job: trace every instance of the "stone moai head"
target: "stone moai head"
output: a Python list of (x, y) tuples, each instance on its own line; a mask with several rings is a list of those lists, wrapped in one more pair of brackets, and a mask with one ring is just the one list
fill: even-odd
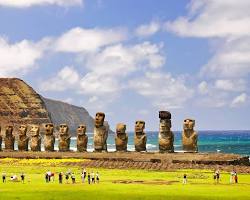
[(68, 135), (69, 128), (67, 124), (60, 124), (59, 129), (59, 131), (60, 135)]
[(171, 127), (172, 127), (171, 120), (171, 113), (168, 111), (159, 111), (160, 125), (159, 130), (160, 128), (160, 132), (163, 132), (170, 131)]
[(140, 133), (138, 134), (143, 133), (145, 126), (145, 122), (143, 121), (136, 121), (135, 126), (135, 133)]
[(11, 125), (7, 125), (5, 128), (5, 136), (8, 137), (12, 136), (13, 130), (13, 126)]
[(54, 129), (54, 125), (52, 123), (48, 123), (44, 125), (45, 127), (45, 135), (53, 135)]
[(82, 124), (78, 126), (77, 131), (77, 135), (81, 135), (79, 136), (84, 135), (86, 134), (86, 125)]
[(39, 136), (40, 130), (40, 129), (39, 125), (31, 125), (30, 134), (32, 137), (36, 137)]
[(27, 125), (20, 125), (18, 129), (18, 132), (19, 136), (25, 136), (27, 132)]
[(193, 130), (195, 125), (195, 120), (191, 119), (185, 119), (183, 125), (183, 129), (186, 130)]
[(96, 113), (95, 120), (95, 127), (97, 128), (103, 126), (105, 117), (105, 114), (101, 112), (97, 112), (99, 113)]
[(116, 131), (117, 135), (121, 135), (126, 133), (126, 125), (122, 123), (118, 123), (116, 127)]

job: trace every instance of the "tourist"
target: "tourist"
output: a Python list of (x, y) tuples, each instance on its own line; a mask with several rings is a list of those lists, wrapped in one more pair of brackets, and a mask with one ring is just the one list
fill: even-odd
[(231, 171), (230, 176), (230, 184), (232, 184), (234, 180), (235, 172), (233, 171)]
[(71, 174), (72, 184), (75, 184), (75, 177), (74, 173)]
[(93, 171), (91, 173), (91, 177), (92, 183), (95, 183), (95, 175)]
[(91, 176), (90, 178), (90, 173), (88, 173), (88, 184), (90, 184)]
[(63, 173), (61, 171), (58, 176), (59, 176), (59, 184), (62, 184), (63, 178)]
[(220, 169), (216, 170), (216, 179), (217, 183), (219, 183), (220, 175), (220, 171), (218, 170)]
[(6, 173), (4, 173), (6, 172), (2, 173), (2, 179), (3, 183), (6, 183)]
[(68, 172), (65, 174), (65, 178), (68, 185), (68, 183), (69, 176)]
[(49, 181), (49, 177), (47, 171), (45, 174), (45, 180), (47, 184)]
[(47, 172), (48, 176), (48, 182), (52, 181), (51, 180), (51, 174), (52, 174), (50, 170)]
[(24, 182), (25, 176), (23, 172), (21, 175), (21, 180), (23, 184)]
[(187, 174), (184, 174), (183, 177), (183, 184), (187, 184)]
[(87, 172), (85, 168), (84, 168), (83, 172), (84, 176), (84, 180), (86, 178)]
[(81, 178), (83, 184), (85, 180), (85, 176), (83, 172), (82, 171)]
[(235, 183), (238, 183), (238, 177), (236, 171), (235, 172), (234, 177)]
[(51, 174), (50, 178), (51, 176), (50, 180), (54, 182), (55, 173), (53, 172), (51, 172)]
[(96, 182), (99, 183), (100, 177), (99, 178), (99, 174), (100, 173), (96, 172)]
[(216, 179), (217, 177), (216, 172), (215, 170), (213, 175), (214, 183), (216, 183)]

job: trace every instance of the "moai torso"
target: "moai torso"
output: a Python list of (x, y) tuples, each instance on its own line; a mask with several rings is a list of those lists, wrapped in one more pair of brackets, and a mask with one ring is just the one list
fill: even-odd
[(71, 139), (70, 139), (71, 137), (69, 133), (69, 129), (68, 125), (64, 124), (61, 124), (59, 127), (59, 141), (58, 143), (59, 151), (65, 152), (66, 151), (70, 151), (70, 143)]
[(39, 125), (32, 125), (30, 131), (29, 130), (30, 136), (30, 147), (31, 151), (41, 151), (41, 144), (40, 129)]
[(98, 152), (107, 151), (107, 145), (108, 129), (104, 124), (105, 114), (103, 113), (97, 112), (99, 113), (96, 113), (95, 121), (94, 134), (94, 151)]
[(158, 135), (159, 143), (159, 150), (161, 153), (168, 152), (174, 152), (174, 145), (173, 147), (174, 139), (174, 135), (172, 131), (171, 130), (171, 113), (167, 111), (160, 111), (159, 114), (160, 121), (159, 132), (159, 137)]
[(144, 121), (136, 121), (135, 128), (135, 134), (134, 138), (135, 150), (138, 152), (142, 151), (146, 151), (146, 147), (147, 137), (145, 131), (144, 133), (145, 123)]
[(8, 151), (14, 151), (14, 147), (15, 137), (13, 135), (13, 126), (9, 125), (10, 126), (6, 126), (5, 131), (5, 136), (4, 140), (5, 144), (5, 150)]
[(28, 147), (29, 137), (27, 135), (27, 125), (20, 125), (18, 131), (18, 150), (21, 151), (28, 151)]
[(195, 121), (196, 120), (189, 119), (185, 119), (184, 122), (183, 127), (182, 138), (183, 150), (189, 152), (198, 152), (197, 139), (198, 141), (198, 135), (196, 131), (194, 131)]
[(46, 124), (45, 125), (45, 129), (44, 144), (45, 151), (54, 151), (55, 137), (53, 133), (54, 133), (54, 125), (52, 123), (48, 123)]
[(0, 127), (0, 151), (2, 151), (2, 140), (1, 129), (1, 125)]
[(86, 134), (86, 126), (84, 125), (79, 125), (77, 129), (77, 151), (82, 152), (87, 151), (88, 137)]
[(127, 151), (128, 136), (126, 132), (126, 125), (121, 123), (120, 123), (118, 124), (117, 124), (116, 128), (115, 143), (116, 147), (116, 151)]

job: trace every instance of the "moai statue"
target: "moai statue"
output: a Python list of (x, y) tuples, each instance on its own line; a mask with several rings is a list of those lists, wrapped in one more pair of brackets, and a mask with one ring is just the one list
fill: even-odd
[(198, 152), (197, 139), (198, 141), (198, 135), (196, 131), (194, 131), (195, 121), (196, 120), (190, 119), (185, 119), (184, 122), (183, 126), (182, 139), (183, 150), (189, 152)]
[(2, 140), (1, 129), (1, 125), (0, 127), (0, 151), (2, 151)]
[(60, 124), (59, 129), (59, 141), (58, 143), (59, 151), (63, 152), (68, 151), (70, 151), (70, 143), (71, 139), (70, 139), (71, 137), (69, 133), (69, 128), (67, 124)]
[(54, 125), (52, 123), (48, 123), (46, 124), (45, 125), (45, 129), (44, 144), (45, 151), (54, 151), (55, 137), (53, 133), (54, 133)]
[(105, 114), (100, 112), (99, 112), (97, 113), (96, 114), (95, 120), (94, 135), (94, 151), (97, 152), (107, 151), (107, 143), (108, 131), (108, 127), (104, 125)]
[(11, 125), (7, 125), (5, 128), (5, 136), (4, 140), (5, 144), (5, 150), (8, 151), (14, 151), (15, 136), (14, 138), (13, 133), (13, 126)]
[(77, 151), (81, 152), (85, 152), (87, 151), (88, 137), (86, 134), (86, 125), (79, 125), (77, 129)]
[(145, 131), (144, 133), (145, 123), (144, 121), (136, 121), (135, 126), (135, 132), (134, 141), (135, 147), (135, 151), (139, 152), (144, 151), (146, 151), (146, 147), (147, 137)]
[(118, 123), (120, 124), (117, 124), (116, 128), (115, 143), (116, 147), (116, 151), (125, 151), (123, 152), (127, 151), (128, 136), (126, 132), (126, 125), (122, 123)]
[(39, 125), (31, 125), (31, 128), (29, 132), (30, 134), (31, 139), (30, 140), (30, 147), (31, 151), (41, 151), (41, 144), (40, 129)]
[(27, 133), (27, 125), (20, 125), (18, 131), (18, 150), (21, 151), (28, 151), (29, 136), (28, 138)]
[(171, 113), (167, 111), (160, 111), (159, 114), (160, 121), (159, 132), (159, 137), (158, 135), (159, 143), (159, 149), (160, 153), (169, 152), (174, 152), (174, 145), (173, 147), (174, 139), (174, 135), (172, 131), (171, 130)]

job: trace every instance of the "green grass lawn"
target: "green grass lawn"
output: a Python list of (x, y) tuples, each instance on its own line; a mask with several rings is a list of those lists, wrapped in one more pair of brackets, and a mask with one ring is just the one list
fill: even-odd
[[(30, 199), (35, 200), (44, 199), (49, 200), (58, 199), (63, 200), (94, 199), (107, 199), (111, 200), (118, 199), (148, 199), (152, 200), (161, 199), (235, 199), (250, 199), (250, 175), (244, 174), (239, 174), (239, 184), (229, 184), (229, 173), (221, 173), (221, 180), (220, 184), (214, 184), (212, 177), (212, 171), (202, 170), (183, 170), (172, 172), (149, 171), (143, 170), (131, 170), (97, 169), (86, 169), (89, 171), (99, 172), (101, 180), (99, 184), (94, 184), (88, 185), (87, 183), (81, 184), (80, 177), (81, 167), (67, 167), (62, 164), (65, 162), (80, 162), (76, 159), (50, 160), (36, 159), (38, 160), (23, 160), (5, 159), (0, 161), (0, 173), (6, 172), (8, 176), (15, 174), (19, 177), (22, 171), (26, 174), (26, 179), (24, 185), (20, 182), (11, 182), (8, 177), (6, 184), (0, 183), (0, 200), (19, 199)], [(58, 182), (58, 172), (65, 172), (69, 169), (76, 174), (76, 184), (66, 183), (64, 178), (64, 183), (60, 185)], [(56, 173), (56, 181), (45, 184), (44, 175), (48, 169)], [(112, 183), (117, 180), (139, 180), (144, 181), (149, 184), (136, 183), (130, 184)], [(182, 177), (185, 172), (188, 176), (188, 185), (182, 185)], [(169, 181), (171, 184), (155, 184), (151, 182), (158, 183), (162, 181)]]

